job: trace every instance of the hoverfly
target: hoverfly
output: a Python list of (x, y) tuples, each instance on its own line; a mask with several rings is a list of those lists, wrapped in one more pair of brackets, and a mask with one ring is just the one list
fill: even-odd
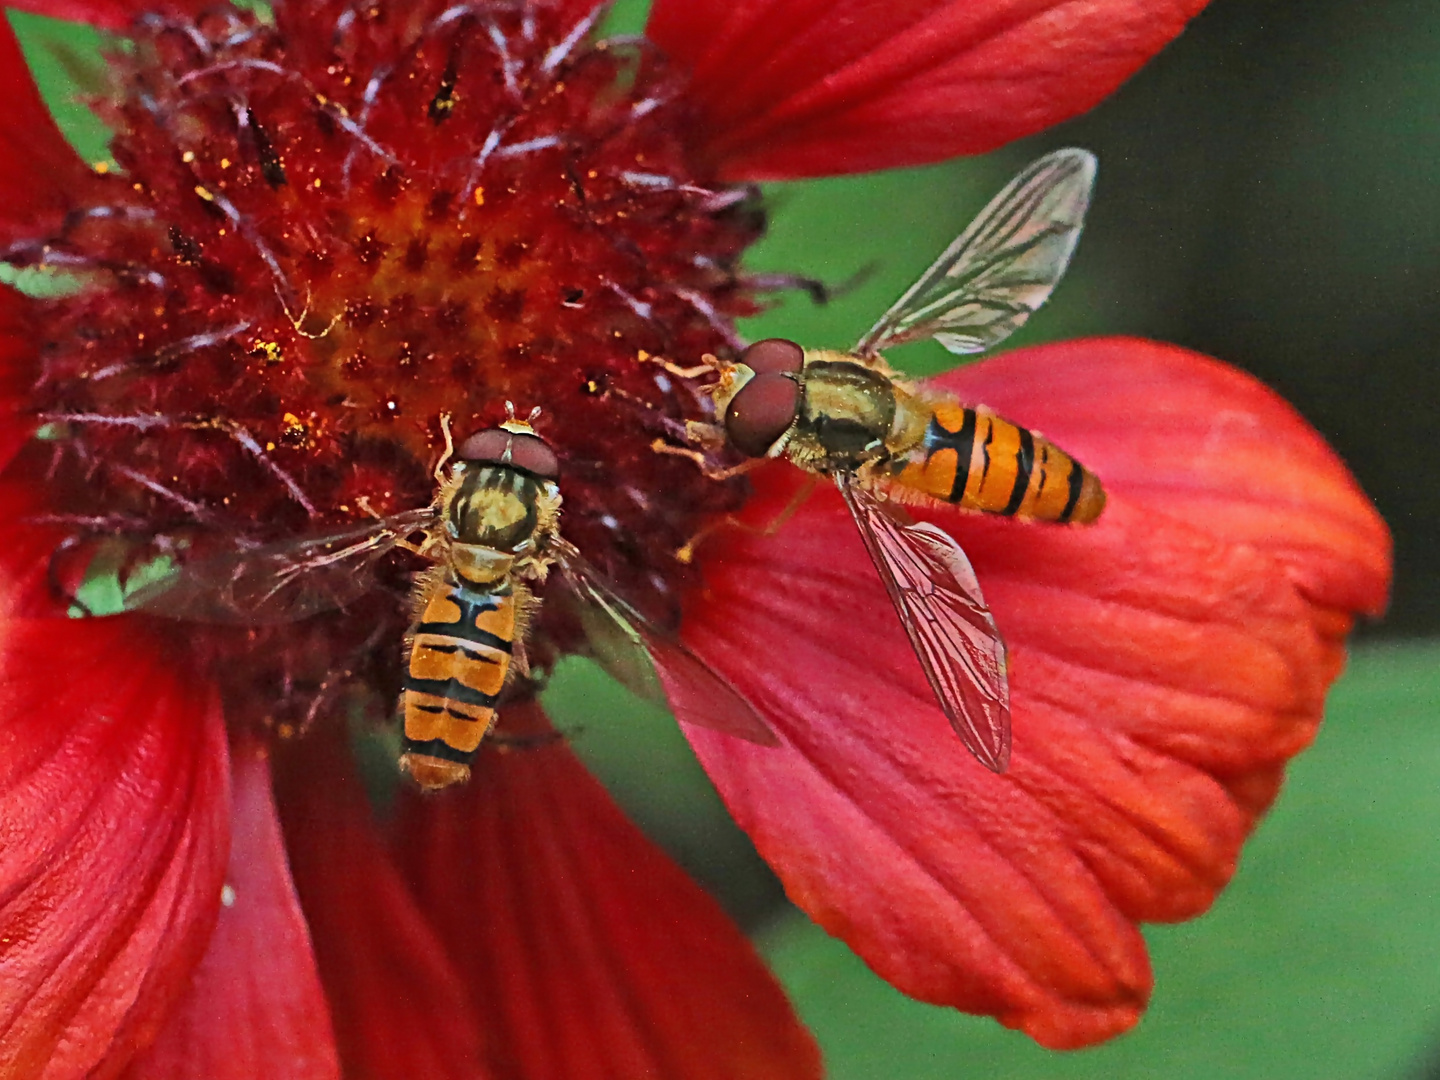
[(494, 722), (501, 692), (516, 673), (529, 675), (524, 642), (538, 605), (534, 592), (555, 566), (604, 667), (638, 693), (669, 705), (678, 719), (772, 746), (777, 738), (737, 691), (625, 599), (560, 534), (559, 460), (552, 447), (506, 405), (511, 419), (453, 445), (447, 418), (441, 418), (447, 447), (435, 470), (438, 492), (432, 505), (384, 517), (362, 526), (205, 557), (131, 594), (125, 608), (182, 619), (256, 624), (285, 623), (346, 606), (371, 588), (370, 571), (383, 554), (401, 546), (433, 561), (414, 586), (412, 626), (406, 636), (406, 671), (397, 708), (402, 725), (401, 769), (425, 789), (438, 789), (469, 779), (469, 764)]
[(706, 357), (721, 373), (715, 396), (722, 424), (694, 427), (698, 440), (713, 447), (725, 441), (750, 459), (784, 457), (809, 472), (833, 478), (856, 524), (942, 709), (969, 750), (988, 768), (1003, 773), (1010, 757), (1010, 710), (1004, 646), (966, 555), (952, 537), (933, 525), (909, 523), (886, 503), (938, 500), (979, 511), (1057, 523), (1090, 524), (1102, 512), (1106, 498), (1097, 478), (1052, 442), (985, 409), (928, 395), (897, 377), (879, 354), (890, 347), (933, 337), (954, 354), (982, 353), (1005, 339), (1044, 303), (1066, 270), (1081, 230), (1096, 172), (1095, 158), (1085, 150), (1065, 149), (1043, 156), (1014, 178), (848, 353), (804, 348), (783, 338), (755, 342), (732, 364)]

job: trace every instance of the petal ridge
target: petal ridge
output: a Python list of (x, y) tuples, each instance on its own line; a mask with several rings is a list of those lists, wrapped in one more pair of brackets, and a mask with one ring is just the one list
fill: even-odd
[(4, 1011), (0, 1015), (0, 1067), (7, 1076), (114, 1075), (156, 1032), (202, 952), (216, 917), (228, 843), (228, 778), (224, 732), (217, 691), (204, 679), (174, 668), (134, 620), (9, 619), (0, 653), (5, 722), (0, 729), (0, 913), (6, 930)]
[(232, 748), (232, 846), (218, 925), (182, 999), (172, 1012), (158, 1038), (126, 1071), (123, 1080), (252, 1080), (255, 1076), (291, 1080), (339, 1080), (340, 1074), (328, 1008), (315, 967), (309, 936), (291, 881), (271, 790), (268, 750), (257, 740), (242, 737)]

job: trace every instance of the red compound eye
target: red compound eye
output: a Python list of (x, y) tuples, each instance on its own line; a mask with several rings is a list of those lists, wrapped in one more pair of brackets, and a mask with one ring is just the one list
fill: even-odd
[(544, 439), (532, 434), (511, 432), (502, 428), (494, 428), (482, 431), (468, 437), (458, 448), (458, 457), (469, 462), (508, 465), (547, 480), (559, 479), (559, 461), (554, 451)]
[(772, 338), (753, 343), (741, 355), (740, 360), (758, 374), (798, 373), (803, 366), (804, 352), (800, 345), (786, 339)]
[(731, 400), (725, 415), (725, 426), (731, 444), (748, 457), (762, 457), (794, 422), (798, 413), (800, 388), (796, 381), (784, 374), (768, 372), (754, 376)]

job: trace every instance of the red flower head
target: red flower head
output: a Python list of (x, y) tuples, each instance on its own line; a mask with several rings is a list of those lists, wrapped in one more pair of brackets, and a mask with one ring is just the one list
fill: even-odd
[[(472, 441), (520, 405), (555, 454), (562, 531), (657, 649), (706, 663), (759, 711), (759, 742), (687, 726), (703, 763), (796, 902), (908, 994), (997, 1017), (1054, 1047), (1093, 1043), (1135, 1023), (1150, 989), (1138, 920), (1187, 918), (1209, 905), (1292, 756), (1312, 736), (1354, 612), (1379, 612), (1388, 586), (1388, 538), (1370, 506), (1316, 434), (1264, 388), (1209, 359), (1138, 341), (1086, 342), (1016, 353), (941, 380), (937, 389), (1042, 429), (1103, 479), (1110, 503), (1094, 526), (1028, 524), (929, 505), (915, 511), (963, 543), (1007, 647), (1014, 739), (1009, 773), (991, 773), (966, 752), (939, 710), (837, 495), (817, 492), (773, 535), (715, 526), (729, 515), (772, 521), (803, 479), (785, 463), (721, 481), (676, 452), (714, 413), (710, 375), (685, 372), (706, 354), (737, 355), (733, 322), (763, 300), (740, 260), (764, 222), (751, 181), (919, 163), (996, 146), (1089, 107), (1175, 35), (1203, 2), (658, 0), (647, 41), (598, 40), (591, 0), (276, 4), (272, 17), (209, 4), (33, 0), (23, 6), (125, 33), (94, 106), (113, 131), (111, 166), (90, 170), (71, 152), (40, 102), (8, 25), (0, 22), (0, 248), (10, 265), (64, 275), (44, 296), (0, 285), (0, 490), (3, 501), (0, 768), (0, 1072), (9, 1077), (817, 1076), (818, 1054), (761, 963), (716, 907), (628, 823), (553, 733), (533, 699), (541, 672), (587, 641), (538, 561), (527, 581), (543, 601), (486, 647), (518, 640), (497, 748), (480, 751), (470, 783), (431, 797), (401, 789), (390, 830), (375, 826), (346, 735), (390, 730), (396, 698), (426, 680), (403, 647), (423, 556), (399, 549), (400, 521), (440, 534), (431, 506), (448, 416), (470, 462), (520, 463), (514, 439)], [(672, 670), (663, 674), (683, 718), (715, 710)], [(549, 481), (529, 457), (510, 471)], [(694, 561), (675, 556), (711, 528)]]

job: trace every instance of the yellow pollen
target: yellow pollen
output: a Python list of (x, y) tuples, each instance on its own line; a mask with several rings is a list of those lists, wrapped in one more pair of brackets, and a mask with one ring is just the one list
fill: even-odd
[(478, 206), (484, 205), (484, 191), (483, 187), (477, 186), (473, 196), (475, 204)]
[(220, 162), (222, 169), (228, 169), (231, 165), (230, 159), (226, 158), (222, 158)]
[(195, 152), (186, 150), (182, 155), (182, 161), (186, 163), (193, 163), (196, 158)]
[(214, 202), (214, 195), (201, 185), (196, 185), (194, 188), (195, 193), (204, 200), (208, 202)]
[(281, 345), (277, 342), (272, 342), (256, 339), (252, 345), (252, 355), (262, 355), (267, 363), (276, 363), (280, 361), (283, 355)]
[(312, 186), (317, 189), (321, 188), (322, 184), (322, 180), (318, 177), (314, 179)]
[(95, 172), (102, 175), (107, 174), (110, 170), (111, 167), (109, 162), (105, 161), (94, 162), (92, 167)]

